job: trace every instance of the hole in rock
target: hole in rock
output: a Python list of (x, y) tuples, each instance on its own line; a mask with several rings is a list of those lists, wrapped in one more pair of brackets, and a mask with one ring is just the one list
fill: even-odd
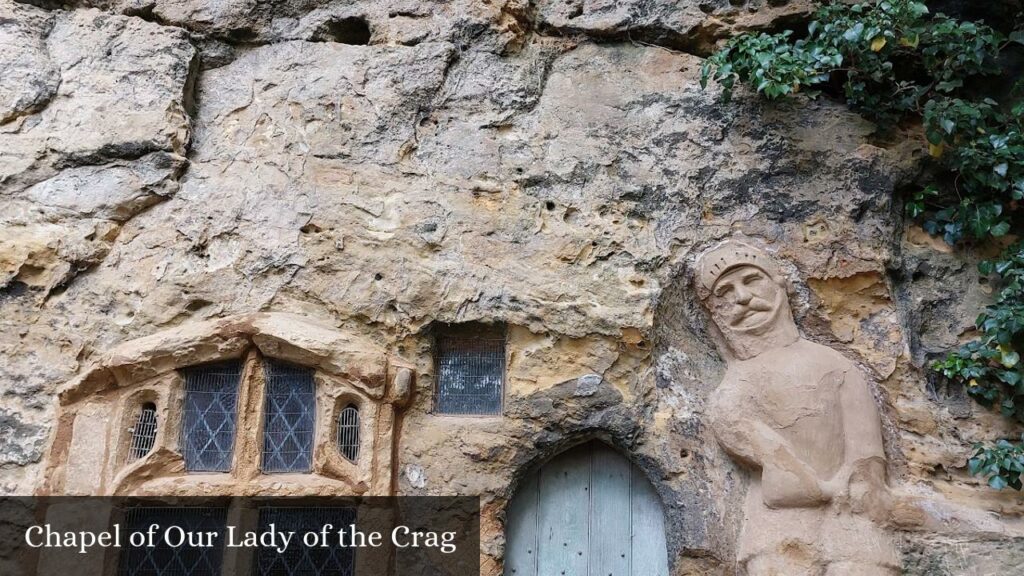
[(197, 299), (190, 302), (186, 305), (186, 310), (190, 312), (195, 312), (213, 304), (212, 302), (205, 300), (201, 299)]
[(312, 40), (322, 42), (333, 42), (352, 45), (368, 45), (372, 34), (369, 24), (363, 18), (355, 17), (327, 20), (314, 32)]
[(17, 280), (12, 280), (6, 285), (0, 287), (0, 299), (7, 297), (17, 297), (26, 294), (29, 290), (28, 284)]

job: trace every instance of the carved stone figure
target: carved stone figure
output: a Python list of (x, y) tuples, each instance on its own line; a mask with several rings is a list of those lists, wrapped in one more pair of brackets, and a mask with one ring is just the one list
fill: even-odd
[(738, 463), (751, 470), (751, 484), (745, 501), (744, 522), (738, 547), (738, 561), (750, 576), (797, 576), (810, 575), (875, 576), (897, 573), (897, 555), (891, 537), (878, 523), (888, 515), (890, 497), (887, 489), (880, 417), (866, 381), (858, 367), (836, 351), (800, 337), (789, 304), (786, 279), (767, 253), (742, 242), (728, 241), (701, 257), (696, 280), (698, 295), (709, 310), (728, 369), (710, 404), (711, 425), (720, 444)]

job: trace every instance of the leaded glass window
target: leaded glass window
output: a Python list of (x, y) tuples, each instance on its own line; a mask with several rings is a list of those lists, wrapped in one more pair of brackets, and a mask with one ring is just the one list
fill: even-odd
[(266, 390), (262, 471), (267, 472), (307, 472), (311, 469), (314, 434), (315, 388), (312, 369), (275, 361), (268, 361), (266, 365)]
[(339, 414), (338, 419), (337, 442), (340, 453), (349, 461), (356, 462), (359, 451), (360, 434), (359, 411), (356, 406), (350, 404), (343, 409)]
[[(336, 538), (331, 538), (331, 545), (310, 547), (299, 545), (291, 545), (280, 555), (273, 547), (262, 547), (258, 549), (253, 572), (254, 576), (353, 576), (355, 569), (355, 548), (340, 546)], [(270, 524), (274, 524), (276, 531), (291, 531), (297, 534), (321, 531), (322, 525), (331, 524), (335, 532), (341, 529), (348, 530), (350, 525), (355, 524), (356, 514), (352, 508), (336, 507), (262, 507), (259, 512), (259, 532), (269, 531)]]
[(126, 511), (126, 534), (146, 531), (151, 524), (160, 525), (158, 532), (161, 536), (168, 527), (176, 526), (187, 532), (218, 532), (220, 537), (213, 539), (208, 547), (193, 546), (186, 540), (181, 546), (173, 547), (162, 537), (155, 538), (153, 547), (144, 546), (134, 547), (125, 543), (120, 555), (119, 576), (220, 576), (226, 523), (226, 508), (176, 507), (136, 507)]
[(436, 358), (437, 380), (435, 410), (443, 414), (496, 415), (501, 413), (502, 407), (505, 360), (505, 339), (491, 331), (478, 334), (464, 330), (451, 334), (439, 334), (436, 339)]
[(131, 463), (147, 455), (152, 449), (155, 443), (157, 428), (156, 405), (151, 402), (146, 402), (140, 406), (135, 419), (134, 425), (131, 429), (131, 435), (127, 461)]
[(229, 471), (231, 467), (237, 420), (237, 399), (241, 373), (241, 362), (235, 361), (194, 367), (185, 371), (185, 404), (181, 440), (186, 471)]

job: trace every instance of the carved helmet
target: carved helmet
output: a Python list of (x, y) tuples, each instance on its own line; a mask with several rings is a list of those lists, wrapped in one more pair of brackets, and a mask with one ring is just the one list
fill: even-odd
[(695, 281), (698, 296), (701, 300), (705, 300), (711, 295), (713, 287), (720, 276), (731, 269), (744, 265), (750, 265), (759, 268), (773, 280), (778, 281), (784, 278), (774, 259), (765, 251), (743, 241), (737, 240), (726, 240), (705, 252), (697, 259), (697, 272)]

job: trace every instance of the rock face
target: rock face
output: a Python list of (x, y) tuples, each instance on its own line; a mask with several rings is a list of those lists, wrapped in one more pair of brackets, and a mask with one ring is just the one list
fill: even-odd
[(5, 78), (0, 113), (0, 149), (4, 150), (0, 173), (5, 208), (0, 227), (4, 249), (0, 261), (0, 281), (7, 286), (53, 289), (105, 256), (122, 222), (176, 192), (190, 135), (189, 103), (196, 53), (185, 33), (132, 18), (108, 15), (92, 9), (58, 14), (4, 1), (0, 31), (0, 66)]
[[(123, 342), (193, 327), (200, 322), (261, 312), (296, 314), (378, 346), (413, 369), (413, 396), (403, 415), (396, 450), (399, 494), (482, 494), (485, 574), (501, 574), (506, 504), (529, 469), (594, 436), (618, 447), (647, 473), (664, 503), (672, 574), (732, 574), (747, 477), (714, 442), (707, 418), (708, 402), (724, 371), (689, 278), (695, 256), (716, 241), (741, 233), (769, 246), (794, 284), (794, 318), (806, 339), (831, 347), (864, 369), (882, 415), (890, 482), (910, 495), (894, 518), (907, 573), (929, 574), (933, 564), (954, 575), (1013, 566), (1020, 547), (1013, 522), (1024, 510), (1014, 495), (989, 491), (962, 470), (972, 442), (1015, 433), (1009, 424), (928, 378), (923, 362), (955, 343), (987, 299), (971, 272), (979, 254), (952, 253), (902, 222), (897, 191), (913, 182), (925, 156), (914, 136), (894, 145), (874, 138), (874, 127), (832, 101), (766, 104), (744, 94), (727, 107), (697, 85), (701, 58), (718, 38), (742, 29), (785, 26), (808, 9), (803, 3), (494, 1), (276, 2), (177, 0), (96, 0), (56, 9), (0, 0), (0, 382), (0, 472), (5, 493), (30, 493), (41, 487), (55, 425), (57, 389), (95, 367)], [(503, 417), (465, 418), (433, 415), (433, 333), (441, 323), (506, 324), (507, 358)]]

